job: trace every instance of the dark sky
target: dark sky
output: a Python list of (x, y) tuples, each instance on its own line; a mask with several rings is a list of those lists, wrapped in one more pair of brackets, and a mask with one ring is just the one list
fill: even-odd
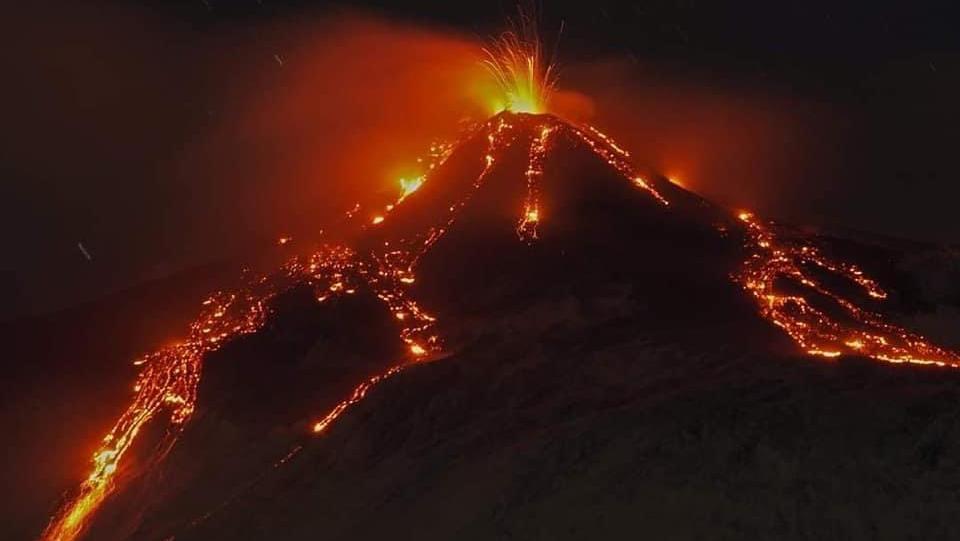
[[(350, 201), (362, 183), (349, 179), (351, 162), (338, 163), (328, 149), (387, 146), (365, 137), (393, 137), (408, 125), (410, 148), (401, 145), (358, 162), (398, 162), (442, 125), (442, 112), (455, 108), (456, 95), (438, 90), (435, 102), (402, 116), (387, 118), (396, 107), (378, 107), (390, 85), (444, 85), (443, 71), (462, 64), (463, 44), (495, 33), (513, 10), (513, 2), (391, 1), (344, 3), (267, 0), (20, 3), (4, 9), (1, 100), (6, 109), (0, 163), (4, 258), (0, 259), (0, 318), (49, 311), (270, 241), (282, 232), (306, 233)], [(546, 29), (564, 28), (557, 53), (563, 67), (561, 86), (592, 98), (595, 121), (629, 145), (638, 159), (678, 173), (694, 189), (725, 204), (749, 206), (769, 215), (806, 223), (838, 225), (922, 240), (960, 242), (954, 150), (960, 111), (960, 34), (956, 30), (960, 9), (948, 2), (868, 2), (664, 1), (628, 3), (594, 0), (576, 3), (542, 2)], [(352, 32), (332, 22), (359, 10), (383, 25)], [(390, 97), (423, 102), (424, 87)], [(304, 67), (315, 61), (322, 68), (309, 77)], [(347, 123), (341, 112), (350, 105), (356, 112)], [(89, 262), (76, 244), (81, 241), (94, 259)], [(330, 167), (307, 165), (304, 155)], [(456, 53), (430, 52), (445, 46)]]

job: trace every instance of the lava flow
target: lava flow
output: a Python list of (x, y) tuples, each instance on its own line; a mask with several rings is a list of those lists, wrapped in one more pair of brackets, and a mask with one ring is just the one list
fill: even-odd
[(525, 174), (527, 182), (527, 194), (524, 204), (523, 214), (517, 228), (517, 232), (521, 239), (530, 242), (538, 238), (536, 227), (540, 218), (540, 204), (539, 200), (540, 180), (543, 175), (543, 161), (546, 153), (550, 135), (553, 127), (544, 125), (531, 145), (529, 153), (529, 163)]
[[(841, 294), (827, 288), (807, 269), (814, 268), (846, 279), (860, 288), (872, 299), (885, 299), (887, 294), (857, 266), (831, 260), (813, 246), (779, 241), (771, 230), (760, 222), (750, 212), (742, 212), (737, 216), (746, 226), (749, 248), (754, 252), (745, 262), (737, 279), (755, 298), (764, 317), (785, 331), (808, 354), (826, 357), (837, 357), (843, 354), (861, 355), (888, 362), (960, 367), (960, 355), (932, 344), (920, 336), (883, 320), (880, 316), (859, 306)], [(847, 325), (811, 303), (814, 296), (830, 299), (852, 322)], [(809, 294), (784, 292), (778, 285), (781, 280), (790, 282)]]
[[(488, 50), (487, 64), (505, 91), (500, 113), (468, 130), (460, 141), (486, 140), (486, 151), (477, 159), (480, 170), (464, 194), (431, 219), (431, 225), (403, 239), (361, 252), (341, 245), (326, 245), (309, 256), (292, 258), (276, 272), (256, 279), (234, 292), (210, 295), (184, 340), (147, 355), (134, 363), (143, 366), (134, 387), (134, 397), (94, 454), (92, 472), (59, 508), (42, 534), (43, 541), (69, 541), (81, 535), (99, 507), (118, 485), (118, 475), (125, 470), (125, 459), (148, 423), (166, 422), (165, 437), (149, 457), (149, 464), (163, 459), (197, 408), (197, 390), (204, 356), (240, 335), (256, 332), (266, 322), (271, 299), (293, 287), (307, 283), (320, 303), (367, 287), (397, 319), (399, 336), (408, 349), (408, 356), (383, 373), (369, 378), (312, 425), (313, 433), (323, 433), (352, 405), (362, 400), (375, 385), (442, 350), (442, 343), (436, 331), (436, 319), (413, 299), (410, 291), (420, 259), (450, 228), (501, 161), (505, 150), (516, 144), (527, 144), (527, 168), (516, 180), (525, 184), (526, 195), (520, 205), (516, 231), (522, 241), (534, 243), (548, 213), (541, 200), (542, 180), (550, 150), (561, 137), (587, 150), (665, 209), (671, 208), (667, 196), (669, 183), (662, 179), (645, 179), (630, 162), (630, 153), (592, 126), (577, 126), (544, 112), (553, 81), (551, 66), (544, 62), (538, 42), (510, 32)], [(817, 281), (808, 266), (848, 279), (876, 300), (887, 294), (856, 266), (833, 261), (811, 246), (782, 242), (749, 212), (739, 215), (750, 254), (736, 280), (757, 300), (761, 315), (782, 329), (808, 354), (832, 357), (849, 352), (883, 361), (960, 366), (960, 357), (888, 322)], [(400, 181), (401, 193), (397, 200), (364, 222), (363, 228), (389, 227), (394, 210), (419, 194), (418, 189), (430, 181), (433, 171), (464, 145), (434, 145), (424, 175)], [(846, 324), (811, 304), (813, 295), (832, 300), (852, 321)], [(783, 293), (778, 287), (780, 279), (792, 281), (808, 295)], [(359, 205), (346, 214), (353, 218), (360, 210)]]
[[(190, 325), (187, 339), (144, 356), (133, 363), (143, 367), (133, 388), (134, 398), (94, 454), (92, 471), (76, 491), (61, 507), (44, 530), (41, 539), (64, 541), (78, 538), (96, 510), (115, 488), (124, 457), (130, 450), (146, 425), (163, 413), (167, 414), (167, 429), (162, 441), (149, 457), (151, 464), (163, 459), (195, 410), (203, 357), (231, 339), (257, 331), (266, 320), (268, 303), (279, 294), (301, 284), (307, 284), (314, 290), (318, 302), (324, 302), (334, 296), (354, 294), (361, 285), (368, 287), (384, 302), (400, 323), (400, 336), (409, 349), (413, 362), (440, 348), (436, 336), (430, 333), (434, 319), (405, 294), (401, 284), (412, 283), (413, 279), (408, 270), (389, 266), (389, 258), (361, 258), (350, 249), (336, 244), (323, 247), (306, 258), (293, 258), (274, 274), (261, 277), (235, 292), (214, 294), (204, 301), (200, 317)], [(401, 365), (382, 375), (373, 377), (317, 424), (314, 431), (319, 432), (348, 406), (361, 398), (368, 387), (399, 370)]]

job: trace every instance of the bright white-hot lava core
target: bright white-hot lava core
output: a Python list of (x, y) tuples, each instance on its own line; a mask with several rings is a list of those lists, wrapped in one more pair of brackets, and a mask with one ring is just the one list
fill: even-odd
[[(512, 145), (526, 144), (527, 167), (518, 181), (524, 184), (525, 199), (517, 205), (516, 233), (521, 241), (531, 243), (539, 238), (538, 230), (551, 216), (541, 200), (544, 164), (556, 140), (565, 137), (597, 156), (622, 178), (652, 199), (665, 212), (670, 212), (665, 180), (645, 179), (631, 163), (629, 152), (594, 127), (575, 125), (542, 112), (553, 84), (551, 68), (543, 63), (539, 46), (509, 33), (489, 49), (487, 63), (504, 89), (504, 112), (469, 129), (459, 141), (432, 147), (424, 175), (400, 180), (397, 200), (363, 220), (366, 228), (389, 226), (393, 211), (415, 196), (416, 192), (465, 140), (484, 139), (486, 150), (476, 157), (480, 172), (460, 198), (439, 215), (429, 217), (432, 225), (408, 238), (363, 252), (336, 243), (323, 246), (310, 255), (292, 258), (273, 273), (252, 280), (234, 292), (216, 292), (206, 300), (183, 340), (134, 361), (142, 367), (133, 389), (133, 399), (94, 453), (90, 474), (57, 511), (42, 534), (42, 540), (68, 541), (80, 537), (100, 506), (118, 486), (118, 475), (127, 465), (126, 457), (147, 423), (166, 423), (165, 438), (150, 458), (150, 464), (163, 459), (195, 412), (204, 356), (240, 335), (257, 332), (267, 320), (270, 300), (293, 287), (308, 284), (320, 303), (365, 289), (373, 293), (395, 317), (398, 336), (407, 347), (407, 355), (384, 372), (360, 383), (351, 393), (312, 424), (312, 433), (323, 434), (350, 406), (362, 400), (375, 385), (443, 351), (442, 341), (436, 330), (436, 319), (413, 298), (411, 287), (416, 281), (417, 262), (448, 230)], [(848, 279), (879, 302), (887, 294), (858, 267), (825, 257), (814, 246), (780, 241), (771, 228), (748, 212), (730, 219), (741, 229), (748, 255), (734, 280), (756, 300), (760, 315), (785, 331), (806, 354), (830, 357), (851, 353), (883, 361), (960, 367), (960, 356), (887, 321), (816, 280), (808, 267)], [(849, 317), (843, 320), (813, 306), (809, 298), (815, 295), (831, 300)], [(800, 292), (783, 293), (777, 284), (782, 278), (795, 282)], [(355, 216), (361, 208), (355, 207), (347, 215)]]

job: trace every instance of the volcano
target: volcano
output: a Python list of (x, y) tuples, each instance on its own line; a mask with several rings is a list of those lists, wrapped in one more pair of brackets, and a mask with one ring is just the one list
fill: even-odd
[(952, 442), (960, 355), (904, 324), (911, 305), (910, 279), (892, 267), (894, 249), (815, 234), (723, 208), (633, 164), (629, 152), (603, 133), (547, 114), (504, 112), (469, 129), (457, 142), (437, 148), (429, 172), (384, 209), (353, 209), (340, 231), (283, 263), (278, 272), (247, 273), (243, 286), (209, 296), (185, 337), (135, 361), (141, 369), (130, 402), (95, 454), (92, 473), (66, 497), (44, 533), (44, 539), (274, 539), (407, 537), (428, 538), (598, 538), (643, 534), (672, 537), (868, 537), (878, 532), (933, 535), (949, 532), (945, 517), (958, 507), (952, 488), (959, 450)]

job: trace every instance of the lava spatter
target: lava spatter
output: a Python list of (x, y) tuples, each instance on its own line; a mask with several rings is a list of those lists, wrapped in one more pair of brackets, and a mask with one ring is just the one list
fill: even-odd
[(525, 13), (521, 10), (519, 17), (513, 24), (514, 28), (502, 34), (491, 42), (484, 50), (486, 57), (483, 62), (500, 89), (500, 96), (492, 103), (494, 112), (507, 111), (518, 113), (542, 114), (546, 112), (548, 102), (556, 81), (554, 64), (547, 57), (538, 34), (538, 27), (535, 13)]

